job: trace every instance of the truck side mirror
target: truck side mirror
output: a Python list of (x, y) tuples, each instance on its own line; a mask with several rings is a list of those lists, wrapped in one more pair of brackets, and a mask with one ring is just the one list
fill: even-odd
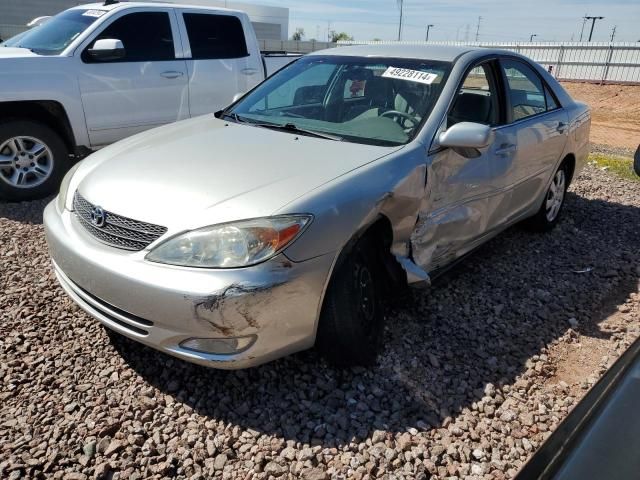
[(126, 53), (122, 41), (117, 39), (98, 39), (94, 44), (92, 48), (86, 51), (93, 60), (100, 61), (112, 61), (124, 58)]

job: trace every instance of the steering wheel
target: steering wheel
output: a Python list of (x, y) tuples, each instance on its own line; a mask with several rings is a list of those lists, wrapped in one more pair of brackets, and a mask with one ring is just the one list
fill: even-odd
[(389, 116), (394, 117), (399, 120), (398, 122), (400, 126), (404, 128), (408, 128), (406, 125), (406, 121), (412, 122), (411, 128), (414, 128), (418, 126), (420, 122), (416, 117), (407, 113), (402, 112), (395, 110), (390, 110), (381, 114), (380, 116), (383, 117)]

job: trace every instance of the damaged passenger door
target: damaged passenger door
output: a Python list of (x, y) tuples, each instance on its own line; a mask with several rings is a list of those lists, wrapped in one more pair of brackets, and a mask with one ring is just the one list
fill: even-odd
[[(494, 163), (494, 157), (505, 144), (512, 141), (493, 128), (503, 122), (504, 112), (497, 75), (497, 65), (493, 59), (478, 63), (469, 69), (455, 97), (431, 148), (428, 169), (429, 212), (427, 218), (421, 218), (413, 239), (413, 254), (415, 262), (429, 272), (439, 269), (479, 245), (488, 234), (500, 225), (501, 219), (494, 213), (499, 210), (494, 203), (501, 201), (498, 192), (502, 183)], [(495, 139), (491, 144), (483, 148), (468, 150), (442, 147), (437, 142), (437, 136), (459, 122), (470, 122), (489, 126), (494, 129)]]

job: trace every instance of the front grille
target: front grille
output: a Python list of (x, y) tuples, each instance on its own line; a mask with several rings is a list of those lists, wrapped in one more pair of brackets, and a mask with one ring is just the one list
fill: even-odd
[(133, 251), (138, 251), (143, 249), (163, 235), (167, 231), (166, 227), (151, 224), (135, 220), (105, 211), (105, 222), (103, 226), (99, 227), (95, 226), (91, 220), (91, 212), (95, 205), (93, 205), (76, 192), (74, 196), (74, 200), (73, 204), (76, 217), (87, 232), (101, 242), (117, 248)]

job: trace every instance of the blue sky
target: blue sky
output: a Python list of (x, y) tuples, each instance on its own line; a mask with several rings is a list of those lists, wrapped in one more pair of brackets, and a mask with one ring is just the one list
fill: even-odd
[[(510, 0), (404, 0), (405, 7), (403, 40), (424, 40), (426, 24), (435, 24), (430, 33), (430, 40), (465, 40), (468, 25), (468, 39), (474, 41), (478, 16), (482, 16), (479, 39), (483, 41), (527, 41), (531, 34), (537, 34), (536, 41), (561, 41), (578, 40), (584, 14), (606, 17), (596, 22), (593, 41), (608, 41), (613, 27), (617, 25), (615, 41), (640, 41), (640, 0), (544, 0), (526, 1)], [(305, 29), (307, 39), (313, 38), (326, 39), (327, 25), (331, 21), (331, 29), (346, 32), (361, 40), (377, 38), (389, 40), (397, 39), (398, 21), (399, 12), (396, 0), (326, 0), (248, 0), (254, 3), (286, 7), (290, 8), (290, 35), (298, 26)], [(588, 36), (590, 24), (585, 26), (585, 36)]]

